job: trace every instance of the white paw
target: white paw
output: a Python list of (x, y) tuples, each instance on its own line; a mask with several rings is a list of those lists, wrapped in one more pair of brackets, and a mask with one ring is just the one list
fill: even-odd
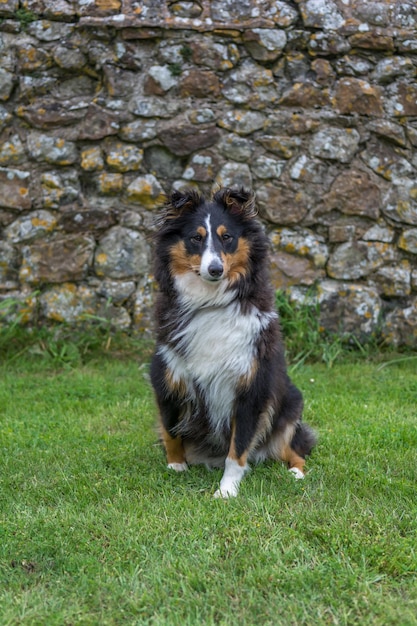
[(293, 467), (289, 469), (289, 472), (291, 472), (297, 480), (304, 479), (305, 477), (304, 473), (302, 471), (295, 467)]
[(188, 467), (187, 463), (183, 462), (185, 463), (169, 463), (167, 467), (177, 472), (182, 472), (187, 470), (189, 468)]
[(218, 498), (227, 499), (231, 497), (236, 497), (238, 493), (238, 489), (229, 487), (228, 489), (223, 488), (219, 488), (214, 494), (214, 498)]

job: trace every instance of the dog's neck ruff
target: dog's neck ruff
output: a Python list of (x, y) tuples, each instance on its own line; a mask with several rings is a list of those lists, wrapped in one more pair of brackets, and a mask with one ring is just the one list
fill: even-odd
[(179, 297), (181, 306), (185, 312), (190, 312), (202, 308), (217, 306), (221, 307), (229, 305), (236, 297), (235, 290), (230, 289), (228, 280), (222, 280), (210, 282), (203, 280), (198, 274), (191, 272), (186, 273), (175, 277), (174, 284)]

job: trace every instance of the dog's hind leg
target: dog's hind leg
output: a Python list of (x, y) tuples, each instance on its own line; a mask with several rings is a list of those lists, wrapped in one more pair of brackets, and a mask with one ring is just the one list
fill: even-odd
[(160, 426), (160, 430), (161, 436), (166, 453), (168, 468), (177, 471), (183, 471), (187, 470), (187, 465), (182, 441), (180, 436), (172, 437), (161, 423)]
[(289, 471), (294, 474), (295, 479), (303, 479), (305, 475), (304, 470), (305, 464), (305, 460), (294, 451), (291, 445), (286, 445), (281, 451), (281, 459), (288, 464)]
[(304, 422), (298, 422), (290, 444), (287, 444), (282, 451), (282, 458), (289, 464), (289, 469), (297, 479), (304, 478), (304, 473), (305, 457), (311, 453), (312, 448), (316, 445), (317, 439), (315, 432)]

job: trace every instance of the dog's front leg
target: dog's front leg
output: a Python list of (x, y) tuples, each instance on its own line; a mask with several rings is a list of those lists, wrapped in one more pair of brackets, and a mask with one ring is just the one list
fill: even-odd
[(228, 456), (225, 461), (225, 469), (221, 480), (219, 489), (215, 492), (214, 497), (217, 498), (228, 498), (237, 496), (240, 483), (244, 475), (249, 469), (249, 467), (246, 461), (246, 457), (234, 458), (232, 456)]
[(227, 498), (237, 496), (242, 478), (249, 469), (247, 461), (249, 451), (250, 443), (253, 437), (252, 428), (248, 428), (248, 423), (242, 420), (240, 423), (235, 419), (232, 425), (231, 442), (228, 454), (225, 461), (225, 467), (223, 475), (221, 479), (219, 489), (215, 492), (214, 497), (219, 498)]

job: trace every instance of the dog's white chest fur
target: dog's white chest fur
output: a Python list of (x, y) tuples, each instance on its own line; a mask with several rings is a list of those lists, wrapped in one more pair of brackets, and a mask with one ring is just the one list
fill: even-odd
[(173, 336), (174, 341), (178, 341), (177, 347), (163, 346), (159, 350), (169, 368), (174, 381), (186, 383), (191, 400), (198, 392), (204, 396), (212, 427), (216, 430), (229, 423), (232, 416), (239, 381), (251, 372), (255, 355), (256, 342), (262, 330), (267, 327), (276, 314), (272, 313), (262, 313), (255, 307), (247, 314), (242, 314), (239, 304), (233, 303), (226, 306), (199, 309), (182, 329)]

